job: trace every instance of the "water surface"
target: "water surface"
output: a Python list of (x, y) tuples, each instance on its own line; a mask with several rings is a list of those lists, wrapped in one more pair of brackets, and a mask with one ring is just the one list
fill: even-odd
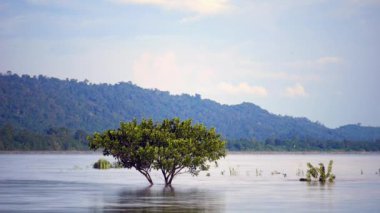
[[(0, 154), (0, 212), (17, 211), (53, 212), (100, 212), (104, 211), (131, 212), (244, 212), (262, 211), (301, 212), (380, 212), (380, 177), (379, 173), (380, 163), (380, 155), (376, 154), (230, 154), (216, 165), (212, 165), (211, 170), (207, 172), (202, 172), (197, 178), (187, 174), (179, 176), (174, 180), (172, 188), (165, 188), (160, 173), (153, 171), (154, 187), (149, 187), (143, 176), (134, 170), (121, 169), (99, 170), (92, 169), (92, 164), (102, 156), (97, 154)], [(310, 162), (314, 164), (321, 162), (327, 164), (330, 159), (334, 160), (333, 171), (337, 177), (336, 183), (331, 184), (307, 183), (297, 181), (306, 171), (306, 163)], [(113, 161), (112, 157), (107, 159)], [(279, 174), (274, 174), (276, 170)]]

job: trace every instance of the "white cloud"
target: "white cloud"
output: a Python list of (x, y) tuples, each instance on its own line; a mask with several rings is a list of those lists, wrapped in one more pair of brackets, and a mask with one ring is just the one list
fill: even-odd
[(303, 81), (301, 82), (310, 81), (316, 81), (320, 80), (320, 77), (318, 75), (312, 74), (297, 74), (291, 73), (289, 70), (288, 72), (282, 71), (277, 72), (275, 71), (270, 71), (252, 70), (251, 73), (252, 78), (263, 79), (273, 80), (292, 81)]
[(202, 17), (202, 15), (197, 14), (199, 15), (188, 16), (183, 18), (178, 22), (183, 23), (188, 23), (195, 22), (201, 19)]
[(324, 56), (319, 58), (311, 60), (304, 60), (296, 61), (285, 63), (285, 65), (292, 68), (301, 69), (310, 69), (321, 68), (332, 65), (340, 64), (344, 61), (342, 58), (335, 56)]
[(27, 2), (31, 4), (42, 5), (50, 5), (67, 6), (69, 4), (73, 3), (73, 1), (71, 0), (27, 0)]
[(139, 86), (151, 88), (156, 88), (178, 94), (182, 92), (181, 90), (183, 85), (185, 84), (186, 77), (186, 73), (180, 70), (177, 64), (177, 57), (175, 53), (171, 52), (166, 52), (166, 53), (155, 55), (156, 54), (146, 53), (142, 54), (133, 64), (133, 81), (139, 85)]
[(286, 88), (285, 95), (289, 97), (304, 97), (308, 96), (308, 95), (305, 90), (303, 86), (299, 83), (296, 84), (296, 85), (289, 87)]
[(341, 58), (332, 56), (325, 56), (327, 57), (322, 57), (316, 60), (316, 63), (322, 65), (334, 64), (338, 64), (342, 62), (343, 60)]
[(230, 10), (231, 6), (228, 0), (112, 0), (116, 2), (128, 4), (132, 4), (151, 5), (160, 7), (169, 10), (176, 10), (190, 12), (202, 15), (212, 15), (221, 13)]
[(236, 85), (230, 84), (225, 82), (221, 82), (218, 86), (218, 88), (222, 91), (226, 93), (235, 95), (239, 94), (252, 95), (260, 97), (266, 97), (268, 94), (266, 88), (259, 86), (251, 86), (248, 84), (244, 82), (240, 83)]

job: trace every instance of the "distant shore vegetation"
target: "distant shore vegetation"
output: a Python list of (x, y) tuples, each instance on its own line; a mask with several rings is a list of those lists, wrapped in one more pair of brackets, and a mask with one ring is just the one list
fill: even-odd
[(37, 132), (24, 129), (18, 129), (14, 127), (10, 124), (4, 124), (0, 129), (0, 150), (7, 151), (13, 151), (17, 150), (24, 151), (44, 151), (42, 150), (51, 151), (62, 151), (79, 150), (81, 151), (88, 150), (88, 143), (86, 139), (87, 135), (86, 131), (80, 130), (72, 131), (66, 128), (49, 128), (44, 132)]
[(372, 152), (376, 152), (380, 151), (380, 140), (372, 141), (351, 141), (347, 140), (339, 141), (331, 141), (311, 139), (294, 139), (284, 140), (271, 138), (264, 141), (259, 141), (251, 139), (227, 140), (227, 149), (231, 151), (261, 151), (288, 152), (316, 151), (329, 151), (333, 152), (336, 151)]
[[(10, 124), (6, 124), (0, 127), (0, 151), (7, 151), (68, 151), (73, 150), (84, 151), (89, 150), (88, 146), (88, 142), (86, 138), (89, 134), (83, 130), (72, 130), (62, 127), (48, 128), (43, 132), (39, 132), (23, 129), (16, 128)], [(258, 141), (254, 139), (241, 139), (235, 140), (231, 139), (227, 139), (226, 148), (231, 151), (286, 152), (319, 151), (323, 151), (332, 152), (336, 151), (373, 152), (380, 151), (380, 140), (372, 141), (350, 141), (346, 140), (342, 141), (323, 141), (312, 139), (302, 139), (284, 140), (272, 138), (264, 141)]]

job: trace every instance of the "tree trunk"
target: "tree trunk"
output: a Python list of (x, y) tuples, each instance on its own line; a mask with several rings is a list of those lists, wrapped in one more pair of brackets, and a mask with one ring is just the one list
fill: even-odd
[(166, 185), (169, 186), (171, 186), (172, 181), (175, 175), (175, 170), (171, 171), (171, 172), (169, 176), (168, 175), (168, 180), (166, 181)]
[(146, 177), (147, 179), (151, 186), (152, 185), (154, 184), (152, 179), (151, 178), (149, 174), (148, 173)]
[(166, 174), (162, 169), (163, 176), (164, 174), (165, 184), (167, 186), (171, 186), (171, 184), (175, 176), (181, 172), (181, 170), (185, 167), (181, 167), (177, 168), (173, 168), (173, 169), (167, 176)]
[(161, 170), (164, 177), (165, 182), (165, 186), (166, 184), (167, 186), (168, 178), (165, 171), (163, 170)]
[(151, 185), (153, 185), (153, 181), (148, 172), (147, 172), (143, 170), (136, 170), (138, 171), (145, 176), (148, 181), (150, 184)]

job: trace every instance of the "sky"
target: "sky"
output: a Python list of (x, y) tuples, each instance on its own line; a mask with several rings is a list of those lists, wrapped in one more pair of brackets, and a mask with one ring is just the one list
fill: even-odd
[(332, 128), (347, 124), (360, 124), (380, 127), (380, 0), (193, 0), (0, 0), (0, 72), (4, 73), (9, 70), (16, 74), (43, 75), (65, 79), (88, 80), (95, 83), (113, 83), (130, 81), (144, 88), (155, 88), (175, 94), (200, 94), (202, 98), (211, 99), (223, 104), (254, 103), (275, 114), (306, 117)]

